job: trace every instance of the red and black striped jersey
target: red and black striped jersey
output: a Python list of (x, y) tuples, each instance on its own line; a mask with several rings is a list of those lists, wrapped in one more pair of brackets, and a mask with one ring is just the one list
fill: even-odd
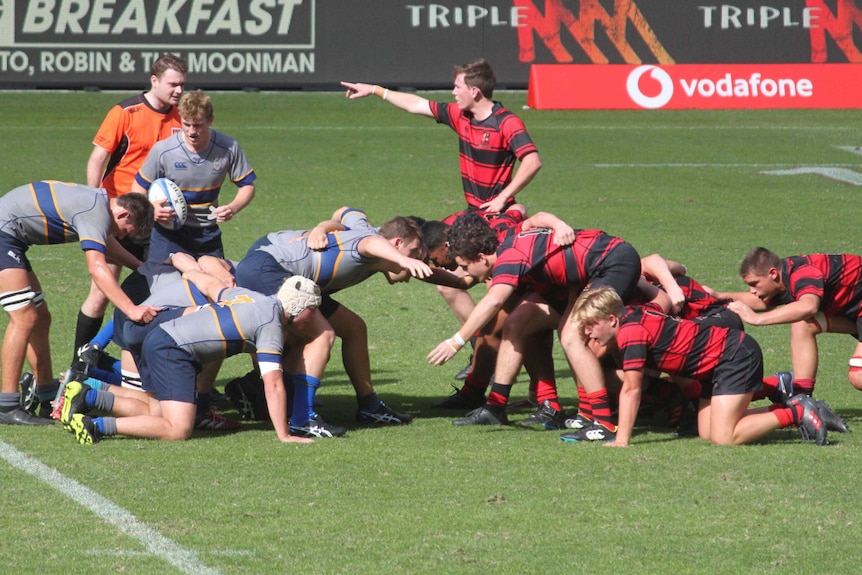
[(564, 286), (582, 288), (587, 284), (609, 252), (624, 241), (599, 230), (575, 230), (575, 242), (569, 246), (558, 246), (553, 243), (554, 232), (547, 228), (538, 228), (522, 231), (519, 225), (501, 244), (497, 251), (497, 259), (492, 272), (491, 285), (502, 284), (516, 287), (524, 285), (542, 294), (555, 287)]
[(458, 133), (462, 184), (467, 205), (478, 207), (496, 197), (511, 181), (516, 161), (537, 150), (521, 119), (498, 102), (494, 103), (491, 115), (481, 122), (474, 119), (471, 114), (461, 110), (456, 103), (445, 104), (430, 101), (430, 109), (438, 123), (447, 125)]
[(502, 243), (505, 238), (525, 219), (523, 212), (513, 209), (498, 213), (485, 211), (471, 208), (452, 214), (441, 221), (446, 224), (451, 226), (456, 219), (470, 211), (482, 216), (488, 223), (491, 228), (496, 232), (498, 241)]
[(802, 295), (813, 294), (820, 298), (820, 310), (828, 316), (845, 316), (854, 319), (862, 314), (862, 256), (849, 254), (809, 254), (789, 257), (782, 261), (781, 274), (782, 282), (788, 289), (777, 297), (765, 303), (770, 306), (786, 304), (799, 299)]
[(651, 369), (703, 381), (709, 381), (720, 361), (734, 353), (744, 336), (743, 332), (722, 327), (704, 325), (694, 321), (671, 317), (643, 307), (628, 307), (621, 318), (616, 340), (622, 359), (623, 370), (638, 370)]
[[(718, 312), (727, 307), (729, 300), (722, 300), (714, 297), (705, 291), (702, 285), (694, 279), (684, 275), (678, 275), (675, 279), (686, 299), (683, 309), (679, 316), (685, 319), (692, 319)], [(653, 276), (645, 274), (646, 279), (659, 287), (662, 287)]]

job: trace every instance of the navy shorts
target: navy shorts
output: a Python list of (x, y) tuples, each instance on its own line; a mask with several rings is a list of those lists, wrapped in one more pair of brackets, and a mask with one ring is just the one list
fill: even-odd
[(30, 263), (26, 256), (29, 245), (25, 242), (4, 232), (0, 232), (0, 270), (11, 269), (22, 269), (32, 273), (32, 268)]
[(181, 317), (186, 308), (182, 307), (161, 310), (151, 322), (144, 324), (140, 324), (130, 321), (124, 314), (121, 318), (121, 323), (117, 322), (118, 316), (115, 314), (114, 318), (115, 322), (115, 335), (121, 333), (118, 344), (122, 343), (122, 348), (130, 351), (135, 358), (136, 362), (140, 359), (141, 347), (145, 339), (149, 333), (162, 324), (173, 319)]
[(763, 358), (760, 346), (750, 335), (740, 332), (731, 331), (729, 337), (743, 336), (737, 346), (729, 346), (726, 356), (722, 358), (714, 373), (712, 388), (704, 382), (701, 398), (708, 398), (714, 395), (739, 395), (749, 393), (753, 393), (762, 389), (763, 373)]
[(153, 228), (150, 240), (148, 260), (162, 263), (166, 262), (170, 255), (174, 253), (185, 253), (197, 258), (206, 255), (224, 259), (224, 253), (221, 230), (216, 226), (202, 228), (183, 226), (177, 230), (169, 230), (157, 224)]
[(236, 266), (235, 279), (237, 286), (253, 290), (266, 295), (275, 295), (285, 280), (293, 274), (282, 266), (270, 253), (257, 249), (262, 246), (270, 245), (269, 239), (263, 237), (255, 242), (249, 249), (246, 255)]
[(196, 392), (196, 378), (201, 369), (201, 364), (193, 355), (178, 346), (172, 337), (162, 329), (154, 329), (147, 336), (144, 342), (141, 360), (139, 365), (143, 390), (152, 393), (159, 401), (177, 401), (194, 404)]

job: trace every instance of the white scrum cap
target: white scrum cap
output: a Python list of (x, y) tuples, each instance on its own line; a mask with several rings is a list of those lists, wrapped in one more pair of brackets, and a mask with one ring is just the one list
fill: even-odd
[(295, 318), (305, 310), (311, 308), (317, 308), (321, 303), (322, 299), (319, 287), (311, 280), (302, 276), (294, 275), (287, 279), (282, 285), (276, 295), (277, 299), (281, 302), (284, 310), (290, 318)]

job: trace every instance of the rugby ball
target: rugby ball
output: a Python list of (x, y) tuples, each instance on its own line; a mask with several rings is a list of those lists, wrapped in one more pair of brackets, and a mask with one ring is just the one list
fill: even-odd
[(150, 203), (159, 203), (173, 209), (174, 213), (173, 219), (169, 222), (158, 221), (157, 223), (170, 230), (175, 230), (183, 226), (186, 220), (188, 212), (188, 206), (181, 190), (174, 182), (166, 178), (160, 178), (153, 181), (149, 189), (148, 196)]

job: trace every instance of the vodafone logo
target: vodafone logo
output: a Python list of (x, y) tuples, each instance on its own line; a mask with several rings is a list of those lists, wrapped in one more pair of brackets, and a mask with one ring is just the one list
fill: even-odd
[(862, 109), (862, 76), (859, 72), (859, 64), (653, 64), (631, 65), (559, 64), (532, 64), (527, 104), (536, 109), (593, 109), (620, 110), (719, 109), (838, 108)]
[[(629, 97), (638, 105), (644, 108), (651, 109), (661, 108), (669, 102), (673, 96), (674, 90), (673, 80), (667, 72), (653, 65), (642, 65), (634, 69), (629, 75), (626, 82), (626, 87)], [(659, 91), (657, 95), (648, 95), (643, 92), (641, 85), (641, 78), (647, 74), (653, 81), (658, 83)], [(654, 93), (651, 89), (647, 91)]]

